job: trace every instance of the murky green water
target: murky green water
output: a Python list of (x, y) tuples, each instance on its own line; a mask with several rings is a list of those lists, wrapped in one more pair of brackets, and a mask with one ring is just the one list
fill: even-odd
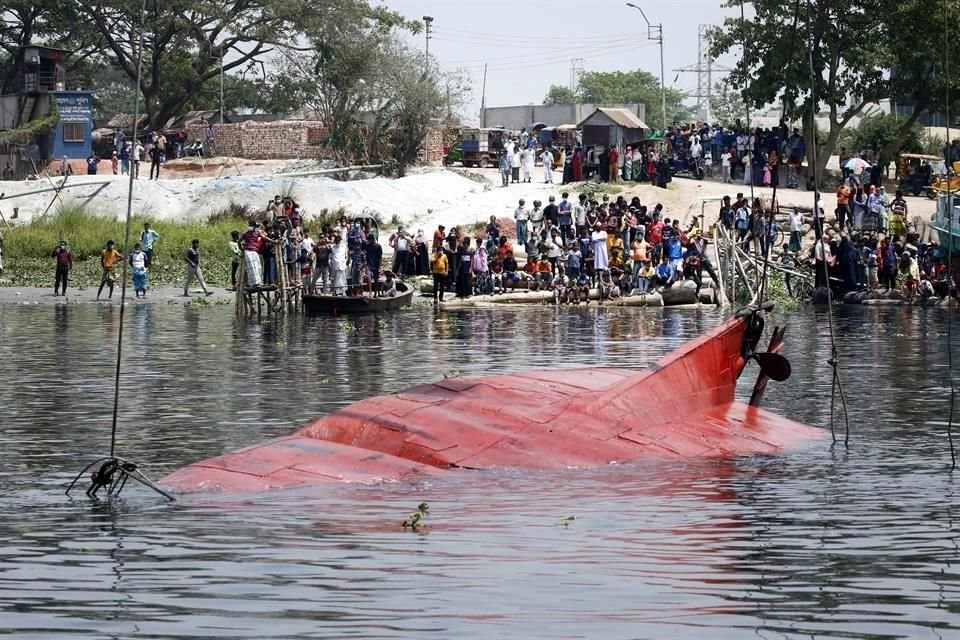
[[(342, 486), (245, 498), (197, 495), (168, 505), (141, 491), (130, 491), (122, 502), (96, 505), (63, 497), (63, 486), (90, 458), (108, 447), (117, 311), (104, 307), (3, 307), (0, 314), (0, 633), (23, 638), (750, 638), (960, 638), (956, 478), (946, 473), (946, 317), (942, 311), (845, 309), (836, 321), (851, 418), (851, 447), (830, 448), (828, 441), (780, 457), (622, 466), (578, 472), (473, 474), (435, 485)], [(239, 324), (229, 310), (144, 306), (128, 310), (119, 453), (142, 462), (154, 477), (187, 463), (293, 430), (296, 425), (355, 400), (458, 372), (468, 375), (559, 365), (642, 366), (721, 320), (720, 314), (631, 310), (476, 310), (436, 316), (427, 308), (349, 325), (327, 319)], [(769, 390), (766, 406), (802, 421), (826, 426), (829, 413), (828, 340), (812, 311), (788, 315), (787, 353), (794, 366), (794, 378)], [(423, 500), (432, 505), (428, 534), (405, 534), (399, 524)]]

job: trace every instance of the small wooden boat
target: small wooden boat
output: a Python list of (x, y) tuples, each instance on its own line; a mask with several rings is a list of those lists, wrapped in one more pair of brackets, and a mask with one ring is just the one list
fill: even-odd
[(396, 284), (397, 294), (393, 296), (342, 296), (307, 294), (303, 295), (303, 305), (305, 312), (309, 315), (345, 315), (371, 313), (395, 310), (410, 304), (415, 290), (411, 285), (398, 280)]

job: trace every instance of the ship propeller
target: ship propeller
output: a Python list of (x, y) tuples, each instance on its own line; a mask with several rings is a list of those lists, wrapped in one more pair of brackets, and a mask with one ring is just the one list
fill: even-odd
[(790, 377), (792, 369), (789, 360), (780, 354), (771, 352), (752, 353), (751, 358), (756, 360), (761, 370), (762, 374), (777, 382), (781, 382), (786, 380)]

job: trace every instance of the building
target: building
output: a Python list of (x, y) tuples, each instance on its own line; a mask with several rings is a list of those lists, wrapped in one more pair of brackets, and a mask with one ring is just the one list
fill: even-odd
[(600, 107), (595, 109), (591, 114), (578, 123), (578, 127), (582, 132), (582, 141), (585, 148), (589, 149), (593, 147), (616, 148), (622, 153), (627, 146), (641, 142), (646, 139), (647, 125), (629, 110), (625, 109)]
[(556, 126), (579, 123), (599, 107), (623, 109), (629, 111), (641, 121), (645, 121), (645, 105), (638, 103), (632, 104), (614, 104), (604, 105), (582, 104), (550, 105), (528, 105), (486, 108), (481, 109), (480, 120), (480, 127), (502, 127), (513, 131), (517, 131), (523, 128), (529, 129), (533, 124), (542, 123), (547, 126)]
[[(85, 158), (91, 152), (93, 127), (92, 104), (92, 91), (68, 90), (66, 74), (66, 60), (71, 51), (38, 45), (19, 48), (15, 55), (18, 93), (0, 96), (0, 163), (10, 162), (18, 176), (34, 173), (53, 159), (65, 156), (72, 159)], [(37, 130), (24, 129), (29, 123), (50, 120), (54, 106), (60, 116)]]

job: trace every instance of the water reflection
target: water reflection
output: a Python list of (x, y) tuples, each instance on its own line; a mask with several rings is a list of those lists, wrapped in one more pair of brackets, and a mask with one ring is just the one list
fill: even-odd
[[(468, 474), (411, 485), (325, 487), (304, 493), (234, 498), (201, 495), (168, 506), (137, 492), (111, 506), (64, 500), (61, 487), (93, 455), (108, 447), (117, 311), (108, 307), (62, 305), (54, 307), (0, 307), (0, 508), (0, 626), (12, 636), (84, 637), (355, 637), (359, 638), (624, 637), (716, 638), (771, 637), (956, 637), (959, 581), (954, 481), (944, 472), (947, 380), (944, 315), (940, 310), (842, 309), (835, 319), (853, 430), (850, 448), (817, 446), (778, 457), (627, 465), (559, 473), (500, 472)], [(121, 406), (121, 452), (146, 463), (152, 475), (275, 435), (351, 401), (442, 377), (455, 369), (466, 376), (539, 367), (596, 365), (641, 367), (719, 321), (719, 314), (621, 309), (411, 310), (388, 318), (236, 321), (229, 309), (144, 305), (128, 308)], [(785, 352), (795, 366), (792, 380), (768, 388), (767, 406), (802, 421), (826, 426), (830, 414), (829, 338), (822, 316), (784, 313), (774, 321), (789, 324)], [(405, 534), (398, 524), (421, 500), (432, 504), (427, 534)], [(753, 372), (739, 390), (748, 396)]]

